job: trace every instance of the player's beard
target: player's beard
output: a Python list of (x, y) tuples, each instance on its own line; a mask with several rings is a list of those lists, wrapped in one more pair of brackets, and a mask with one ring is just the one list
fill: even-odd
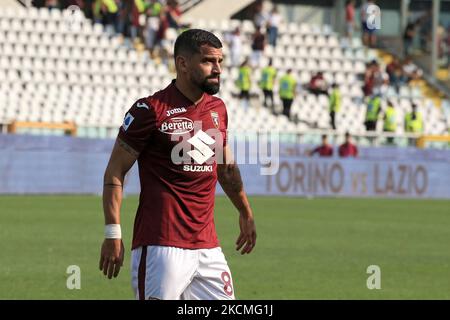
[[(200, 89), (204, 92), (208, 94), (213, 95), (218, 93), (220, 89), (220, 79), (218, 75), (216, 76), (209, 76), (203, 79), (203, 81), (194, 81)], [(213, 79), (215, 78), (219, 79), (219, 82), (217, 83), (212, 83), (208, 82), (209, 79)]]
[[(208, 79), (210, 78), (206, 78), (203, 82), (201, 89), (208, 94), (213, 95), (218, 93), (220, 89), (220, 83), (220, 79), (218, 75), (217, 78), (219, 80), (219, 82), (215, 83), (208, 83)], [(215, 78), (216, 78), (216, 77), (212, 77)]]

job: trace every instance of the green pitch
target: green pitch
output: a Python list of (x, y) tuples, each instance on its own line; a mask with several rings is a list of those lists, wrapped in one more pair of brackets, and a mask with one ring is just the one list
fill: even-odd
[[(216, 223), (220, 241), (233, 274), (236, 296), (240, 299), (450, 299), (450, 201), (339, 199), (312, 199), (251, 197), (251, 201), (256, 217), (258, 239), (253, 254), (242, 256), (234, 250), (234, 242), (238, 235), (238, 216), (227, 198), (219, 197), (216, 204)], [(127, 197), (124, 201), (122, 213), (122, 229), (127, 249), (124, 266), (118, 278), (111, 280), (106, 279), (97, 268), (103, 232), (103, 217), (100, 197), (88, 196), (0, 196), (0, 299), (133, 299), (130, 282), (130, 241), (137, 197)], [(71, 265), (78, 265), (81, 271), (81, 290), (70, 290), (66, 288), (67, 268)], [(371, 274), (366, 272), (369, 265), (378, 265), (381, 270), (381, 289), (368, 290), (366, 283)]]

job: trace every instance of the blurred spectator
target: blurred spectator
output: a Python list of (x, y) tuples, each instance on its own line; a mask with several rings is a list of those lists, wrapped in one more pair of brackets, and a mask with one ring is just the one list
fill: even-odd
[(329, 104), (330, 122), (331, 126), (335, 131), (336, 129), (335, 118), (337, 113), (340, 109), (341, 105), (341, 94), (338, 86), (337, 83), (333, 83), (331, 93), (329, 97)]
[(373, 62), (366, 63), (366, 69), (364, 75), (364, 82), (363, 91), (365, 97), (369, 96), (373, 94), (374, 78), (374, 70), (376, 62), (377, 61), (371, 61)]
[(277, 40), (278, 34), (278, 29), (282, 19), (281, 15), (280, 15), (276, 6), (275, 5), (269, 15), (267, 23), (267, 30), (268, 42), (271, 46), (276, 47)]
[[(407, 113), (405, 116), (405, 122), (404, 120), (405, 128), (405, 132), (408, 133), (422, 133), (423, 131), (423, 120), (422, 115), (421, 113), (417, 111), (417, 106), (416, 104), (412, 104), (412, 112)], [(415, 146), (416, 144), (416, 139), (410, 137), (409, 141), (409, 145), (411, 146)]]
[(46, 0), (45, 2), (45, 6), (49, 9), (51, 10), (52, 9), (58, 9), (59, 7), (59, 1), (57, 0)]
[(156, 51), (160, 51), (167, 46), (165, 44), (166, 38), (166, 32), (169, 27), (169, 24), (166, 13), (166, 7), (162, 7), (160, 11), (158, 29), (156, 33), (155, 38), (154, 50)]
[(255, 28), (255, 29), (260, 28), (267, 24), (266, 23), (267, 18), (266, 14), (263, 10), (263, 1), (261, 0), (256, 0), (254, 4), (254, 11), (253, 20)]
[(398, 58), (394, 56), (392, 61), (386, 66), (386, 72), (389, 78), (389, 80), (390, 84), (396, 88), (397, 92), (399, 91), (400, 86), (406, 83), (407, 79), (403, 72), (403, 69), (401, 64)]
[(374, 93), (378, 93), (385, 92), (389, 83), (389, 74), (381, 70), (380, 66), (376, 60), (373, 61), (366, 65), (366, 69), (364, 77), (364, 81), (363, 92), (365, 96), (370, 96), (374, 94)]
[(375, 0), (368, 0), (367, 2), (362, 5), (360, 13), (362, 32), (362, 40), (364, 45), (372, 48), (375, 47), (376, 43), (376, 31), (377, 29), (371, 23), (373, 19), (369, 19), (368, 13), (368, 9), (375, 4)]
[(231, 65), (234, 67), (238, 67), (241, 62), (242, 50), (242, 38), (241, 34), (240, 29), (239, 27), (236, 27), (234, 31), (227, 37), (227, 41), (229, 46), (230, 51), (230, 55)]
[(415, 65), (410, 57), (407, 57), (404, 61), (402, 68), (403, 68), (403, 72), (408, 82), (415, 80), (421, 79), (423, 73), (424, 72)]
[(339, 147), (338, 152), (340, 157), (357, 157), (358, 155), (358, 149), (356, 145), (352, 143), (351, 139), (351, 135), (347, 131), (345, 134), (345, 142), (340, 146)]
[(290, 118), (290, 112), (292, 104), (296, 94), (296, 89), (297, 83), (295, 79), (292, 74), (292, 69), (288, 69), (286, 74), (280, 79), (279, 83), (280, 89), (279, 87), (279, 92), (283, 105), (283, 114), (289, 118)]
[(93, 3), (96, 1), (94, 0), (78, 0), (78, 2), (81, 2), (81, 6), (79, 3), (78, 5), (83, 11), (87, 19), (94, 20), (93, 11)]
[(262, 30), (258, 27), (257, 27), (255, 32), (252, 37), (252, 66), (255, 67), (259, 67), (260, 65), (260, 60), (263, 54), (266, 42), (266, 40), (265, 35), (260, 31)]
[(250, 99), (251, 77), (251, 67), (250, 69), (248, 58), (246, 58), (239, 68), (239, 76), (236, 83), (239, 89), (240, 89), (240, 93), (239, 97), (241, 101), (241, 104), (244, 108), (246, 111), (248, 108), (250, 103)]
[(367, 104), (366, 117), (365, 124), (367, 132), (368, 131), (375, 131), (376, 129), (378, 117), (381, 110), (381, 98), (379, 94), (378, 94), (371, 96)]
[(412, 111), (406, 114), (405, 117), (405, 132), (414, 133), (419, 133), (423, 132), (423, 120), (422, 115), (421, 113), (417, 111), (417, 106), (416, 104), (412, 104)]
[(407, 57), (411, 55), (411, 52), (415, 35), (416, 33), (416, 24), (415, 22), (411, 22), (406, 26), (405, 31), (403, 37), (404, 57)]
[(345, 13), (345, 17), (346, 27), (345, 34), (348, 42), (351, 44), (355, 27), (355, 1), (353, 0), (349, 0), (346, 2)]
[(159, 25), (159, 17), (162, 9), (162, 5), (156, 0), (151, 0), (147, 4), (145, 10), (146, 19), (146, 23), (144, 33), (144, 39), (146, 48), (153, 54), (153, 50), (156, 40), (156, 35), (158, 31)]
[[(132, 2), (130, 1), (119, 1), (118, 22), (118, 33), (122, 34), (123, 37), (128, 37), (130, 36), (131, 14), (132, 6)], [(96, 15), (95, 12), (94, 15)], [(94, 0), (97, 1), (99, 0)]]
[[(446, 46), (447, 50), (447, 65), (450, 71), (450, 22), (447, 28)], [(449, 81), (450, 79), (450, 72), (449, 73)]]
[(146, 3), (146, 8), (145, 6), (146, 13), (148, 16), (153, 17), (159, 17), (160, 13), (161, 13), (162, 5), (159, 0), (148, 0)]
[(273, 90), (276, 74), (276, 70), (272, 65), (272, 59), (270, 59), (269, 62), (268, 66), (264, 67), (261, 74), (261, 79), (259, 83), (260, 88), (263, 90), (264, 98), (264, 105), (267, 109), (269, 106), (268, 100), (270, 100), (270, 107), (273, 113), (275, 111), (274, 109), (274, 105)]
[(437, 29), (437, 45), (438, 57), (438, 61), (442, 61), (446, 52), (446, 31), (443, 25), (441, 24), (440, 23)]
[(321, 157), (332, 157), (333, 155), (333, 150), (332, 146), (328, 143), (327, 137), (326, 135), (322, 135), (322, 144), (311, 151), (309, 153), (310, 156), (317, 154)]
[(118, 10), (119, 12), (119, 8), (115, 0), (103, 0), (103, 8), (104, 6), (103, 13), (103, 23), (106, 27), (109, 33), (111, 34), (115, 33), (119, 31), (119, 26), (118, 21), (119, 15)]
[(309, 83), (308, 88), (310, 92), (317, 95), (320, 94), (327, 94), (328, 88), (327, 82), (326, 81), (323, 76), (323, 72), (317, 72), (311, 79)]
[(181, 20), (182, 14), (179, 4), (177, 0), (168, 0), (167, 3), (167, 18), (169, 23), (169, 27), (172, 28), (178, 29), (185, 28), (189, 26), (188, 24), (183, 24)]
[[(384, 123), (383, 128), (384, 132), (391, 133), (395, 133), (397, 128), (397, 116), (396, 111), (392, 102), (388, 100), (387, 105), (387, 107), (385, 111), (384, 118)], [(389, 144), (393, 144), (394, 137), (388, 137), (387, 139), (387, 143)]]
[[(450, 22), (447, 27), (446, 45), (447, 47), (447, 65), (450, 69)], [(450, 78), (450, 75), (449, 76)]]
[(420, 48), (426, 52), (427, 53), (431, 52), (430, 51), (430, 47), (429, 45), (431, 41), (432, 19), (432, 11), (433, 10), (429, 9), (419, 18), (418, 22), (419, 26), (418, 30), (420, 42)]
[(380, 64), (376, 63), (375, 62), (373, 69), (373, 92), (375, 93), (379, 92), (380, 93), (385, 93), (389, 84), (389, 76), (386, 72), (382, 70)]

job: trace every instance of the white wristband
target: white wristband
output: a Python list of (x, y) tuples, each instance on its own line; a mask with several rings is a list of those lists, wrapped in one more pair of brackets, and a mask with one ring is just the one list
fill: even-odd
[(107, 224), (109, 225), (105, 225), (105, 239), (121, 239), (122, 237), (121, 232), (121, 228), (120, 224)]

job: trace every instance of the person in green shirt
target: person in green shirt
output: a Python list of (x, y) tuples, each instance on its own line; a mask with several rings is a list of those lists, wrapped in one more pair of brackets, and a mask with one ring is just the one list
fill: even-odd
[[(396, 116), (397, 116), (395, 108), (392, 102), (388, 101), (387, 107), (384, 114), (384, 123), (383, 128), (384, 132), (391, 133), (395, 133), (397, 128)], [(387, 139), (387, 143), (389, 144), (393, 144), (394, 140), (394, 138), (392, 137), (388, 137)]]
[(259, 84), (260, 88), (263, 90), (264, 98), (264, 106), (268, 109), (269, 105), (268, 101), (270, 100), (270, 107), (273, 113), (274, 111), (274, 106), (273, 89), (276, 76), (276, 70), (272, 65), (272, 59), (270, 59), (268, 64), (269, 65), (262, 69), (261, 78)]
[[(412, 106), (412, 112), (407, 113), (405, 116), (405, 132), (408, 133), (414, 133), (418, 134), (423, 132), (423, 120), (422, 115), (421, 113), (417, 111), (417, 105), (413, 103)], [(416, 139), (410, 137), (409, 141), (409, 145), (413, 146), (416, 145)]]
[(249, 106), (250, 102), (251, 75), (251, 69), (249, 65), (249, 60), (250, 59), (246, 58), (241, 65), (239, 69), (239, 75), (236, 84), (240, 91), (239, 100), (240, 98), (241, 102), (246, 111)]
[(376, 129), (378, 119), (380, 111), (381, 111), (381, 98), (380, 94), (376, 94), (372, 96), (371, 96), (369, 100), (367, 105), (366, 116), (365, 124), (367, 132), (368, 131), (375, 131)]
[(145, 2), (145, 9), (147, 16), (152, 17), (159, 17), (162, 7), (161, 3), (157, 0), (147, 0), (149, 1)]
[(297, 83), (295, 79), (292, 74), (292, 69), (288, 69), (286, 74), (280, 79), (279, 86), (280, 86), (279, 91), (280, 97), (282, 101), (283, 105), (283, 114), (290, 118), (290, 110), (294, 99), (296, 94), (296, 89)]
[(333, 129), (334, 130), (336, 130), (335, 118), (337, 113), (340, 109), (341, 105), (341, 94), (338, 86), (337, 83), (333, 83), (331, 93), (329, 97), (329, 104), (330, 122)]

